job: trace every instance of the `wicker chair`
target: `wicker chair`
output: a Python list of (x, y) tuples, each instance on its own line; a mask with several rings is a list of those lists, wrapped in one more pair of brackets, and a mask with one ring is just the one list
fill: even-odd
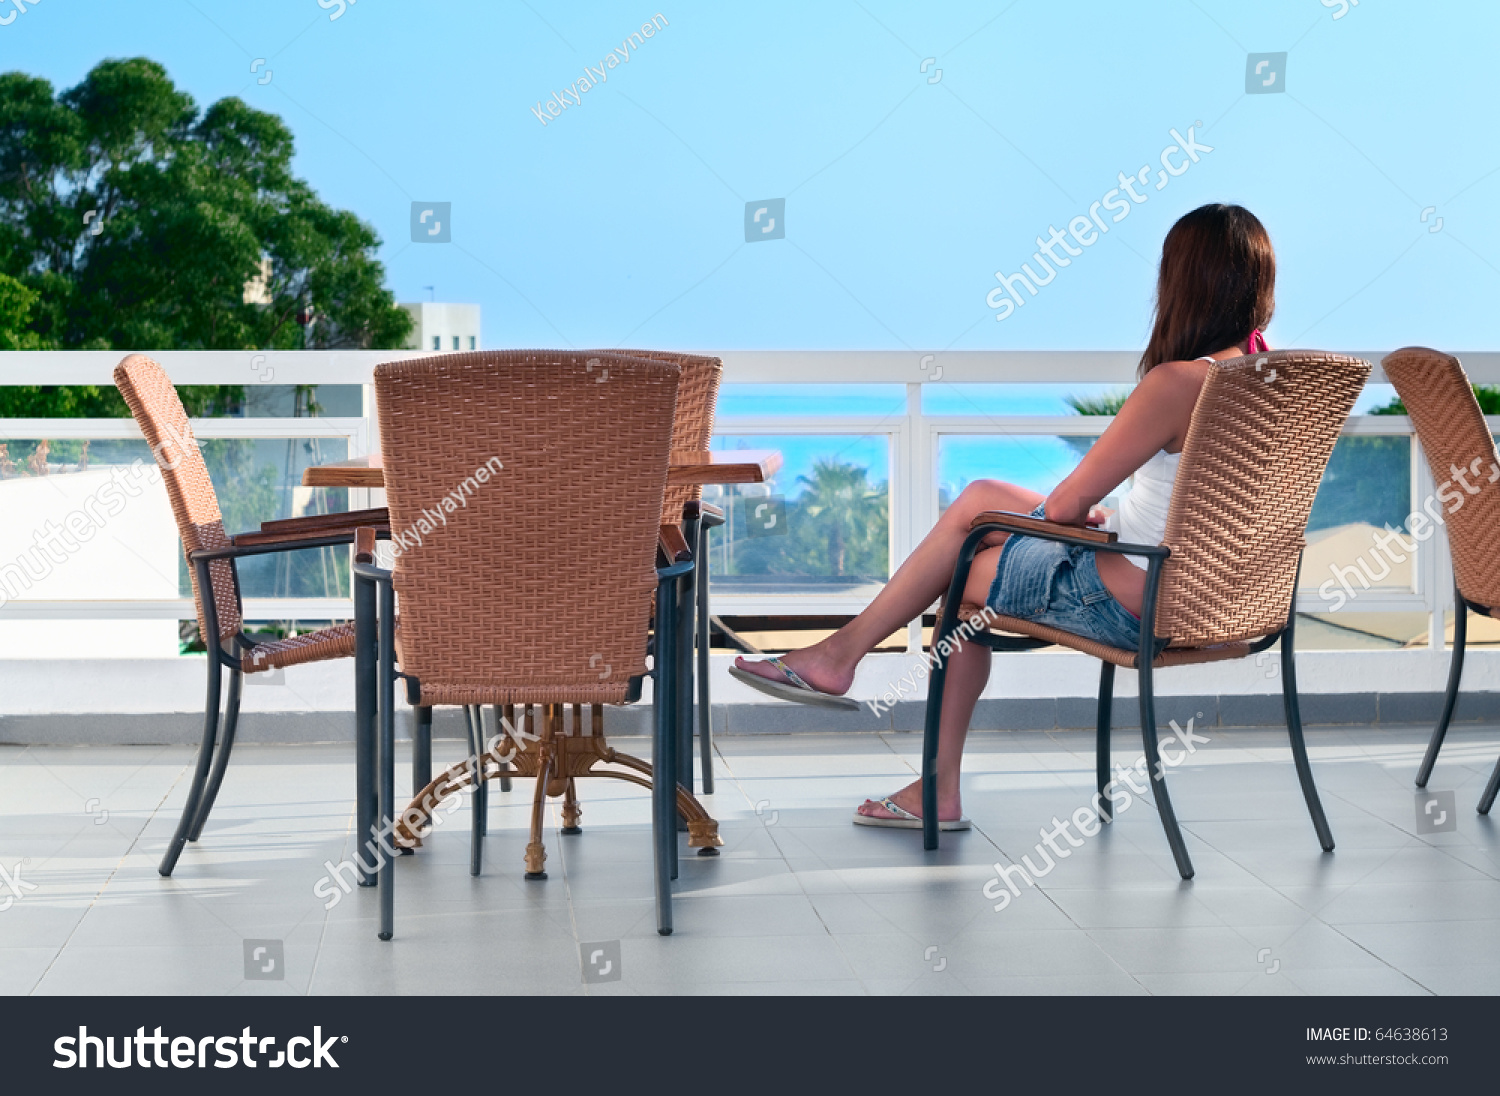
[[(689, 792), (694, 788), (691, 740), (694, 721), (690, 715), (696, 706), (702, 793), (714, 793), (711, 703), (709, 661), (711, 642), (708, 579), (708, 532), (726, 522), (722, 509), (701, 501), (702, 486), (667, 484), (660, 518), (662, 527), (680, 527), (687, 554), (696, 564), (683, 580), (685, 591), (678, 601), (677, 644), (679, 709), (678, 780)], [(652, 350), (612, 349), (586, 352), (668, 362), (682, 369), (672, 432), (672, 452), (709, 451), (723, 366), (721, 358)], [(413, 795), (431, 782), (431, 708), (414, 709)], [(471, 737), (483, 724), (483, 712), (474, 706), (465, 715)], [(517, 714), (512, 706), (510, 710), (494, 709), (493, 727), (516, 722)], [(603, 707), (592, 705), (590, 733), (603, 734)], [(571, 717), (576, 734), (583, 725), (583, 713), (576, 705)], [(510, 791), (509, 773), (501, 769), (500, 790)], [(536, 719), (531, 706), (524, 707), (519, 717), (527, 722)], [(569, 822), (563, 833), (580, 833), (575, 823)], [(590, 373), (599, 384), (604, 372), (597, 368)], [(486, 792), (479, 792), (482, 810)], [(697, 699), (694, 705), (693, 688), (696, 680)], [(696, 674), (692, 661), (696, 646)]]
[[(354, 655), (355, 625), (343, 624), (264, 644), (245, 635), (235, 559), (254, 555), (352, 543), (356, 526), (367, 525), (388, 536), (383, 511), (368, 511), (268, 522), (259, 531), (231, 536), (225, 532), (215, 493), (185, 410), (167, 374), (155, 361), (140, 355), (127, 356), (115, 369), (114, 380), (157, 459), (189, 563), (200, 631), (209, 650), (204, 732), (184, 812), (159, 866), (160, 875), (170, 876), (186, 843), (197, 840), (217, 797), (234, 742), (244, 674)], [(357, 787), (370, 788), (373, 775), (372, 739), (359, 735)], [(216, 753), (223, 671), (230, 672), (222, 739)], [(373, 804), (363, 795), (359, 801), (363, 812), (373, 815)]]
[[(672, 650), (677, 581), (693, 564), (660, 558), (660, 521), (680, 369), (674, 365), (597, 352), (518, 351), (459, 354), (381, 365), (374, 374), (391, 526), (398, 541), (488, 461), (501, 466), (436, 528), (424, 529), (422, 542), (399, 551), (392, 571), (356, 563), (356, 608), (364, 644), (374, 639), (372, 618), (379, 619), (379, 840), (397, 848), (418, 845), (438, 802), (501, 774), (502, 764), (536, 778), (526, 863), (528, 879), (545, 879), (541, 821), (547, 795), (563, 796), (565, 821), (577, 820), (575, 779), (608, 775), (653, 787), (659, 930), (671, 932), (670, 885), (677, 849), (675, 814), (686, 810), (694, 842), (718, 843), (715, 824), (671, 778), (649, 780), (652, 767), (609, 749), (601, 734), (584, 732), (576, 717), (581, 705), (630, 703), (641, 695), (652, 590), (656, 592), (659, 643)], [(405, 811), (393, 813), (393, 690), (397, 660), (412, 705), (500, 706), (505, 715), (490, 745), (431, 781)], [(656, 771), (675, 771), (675, 659), (655, 660)], [(382, 890), (382, 940), (391, 935), (393, 878), (387, 847), (377, 870)], [(560, 498), (575, 516), (608, 521), (607, 536), (585, 535), (557, 521)], [(481, 868), (482, 805), (472, 810), (471, 873)], [(517, 727), (510, 716), (517, 705), (542, 707), (541, 727)], [(400, 596), (401, 634), (397, 652), (392, 621), (394, 595)], [(563, 705), (575, 705), (574, 734), (563, 734)], [(367, 611), (378, 588), (379, 612)], [(626, 771), (596, 768), (612, 762)]]
[[(1258, 653), (1280, 640), (1283, 696), (1293, 756), (1305, 799), (1324, 851), (1335, 846), (1313, 782), (1300, 722), (1294, 663), (1295, 596), (1305, 529), (1319, 482), (1343, 424), (1372, 368), (1366, 361), (1321, 352), (1283, 351), (1226, 360), (1212, 366), (1195, 408), (1180, 462), (1162, 545), (1119, 543), (1114, 534), (999, 512), (978, 515), (965, 539), (932, 643), (952, 642), (960, 618), (983, 621), (981, 607), (959, 603), (982, 538), (994, 532), (1018, 533), (1148, 559), (1139, 648), (1150, 658), (1017, 617), (993, 616), (989, 624), (1014, 635), (982, 631), (975, 638), (995, 650), (1024, 650), (1058, 643), (1101, 659), (1096, 767), (1099, 814), (1109, 821), (1111, 703), (1116, 666), (1137, 670), (1144, 750), (1158, 811), (1180, 875), (1190, 879), (1194, 872), (1169, 797), (1158, 751), (1152, 673), (1158, 668), (1239, 658)], [(946, 669), (941, 663), (930, 674), (923, 759), (924, 846), (938, 848), (935, 762)]]
[[(702, 485), (669, 485), (662, 501), (661, 526), (679, 526), (695, 568), (683, 579), (684, 591), (679, 600), (680, 612), (676, 628), (679, 731), (677, 780), (689, 791), (694, 788), (692, 747), (695, 678), (697, 688), (696, 709), (702, 793), (714, 792), (709, 661), (711, 637), (707, 560), (708, 531), (725, 523), (723, 509), (701, 501)], [(672, 452), (707, 452), (711, 446), (718, 394), (723, 372), (722, 359), (691, 354), (627, 349), (606, 352), (679, 365), (682, 371), (672, 435)], [(692, 659), (697, 648), (696, 675)]]
[[(1462, 501), (1455, 507), (1445, 505), (1444, 516), (1454, 572), (1454, 641), (1444, 705), (1415, 781), (1418, 787), (1426, 787), (1455, 709), (1463, 668), (1469, 610), (1491, 617), (1500, 605), (1500, 564), (1494, 541), (1500, 520), (1500, 455), (1459, 359), (1432, 349), (1411, 346), (1389, 354), (1381, 365), (1406, 407), (1436, 483), (1451, 486), (1458, 480), (1464, 490), (1437, 496), (1446, 503), (1455, 498)], [(1500, 788), (1500, 765), (1498, 761), (1478, 803), (1478, 812), (1488, 814)]]

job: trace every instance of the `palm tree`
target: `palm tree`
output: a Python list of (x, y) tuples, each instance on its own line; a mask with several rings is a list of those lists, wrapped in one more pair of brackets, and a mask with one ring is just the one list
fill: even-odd
[(858, 564), (879, 566), (888, 534), (888, 490), (885, 484), (875, 485), (868, 481), (868, 469), (830, 457), (815, 459), (811, 476), (799, 476), (797, 482), (805, 489), (797, 501), (800, 511), (821, 531), (826, 531), (828, 562), (833, 575), (841, 576), (848, 573), (852, 554)]
[[(1113, 416), (1117, 414), (1130, 394), (1129, 389), (1121, 389), (1094, 396), (1069, 394), (1062, 398), (1079, 416)], [(1089, 450), (1097, 439), (1092, 436), (1068, 436), (1061, 439), (1081, 456)]]

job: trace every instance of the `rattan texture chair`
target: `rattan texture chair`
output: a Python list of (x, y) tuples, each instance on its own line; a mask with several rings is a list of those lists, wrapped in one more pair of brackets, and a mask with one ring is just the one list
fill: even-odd
[[(1431, 348), (1408, 347), (1393, 352), (1380, 363), (1405, 405), (1436, 484), (1448, 484), (1453, 493), (1441, 498), (1454, 575), (1454, 637), (1449, 676), (1443, 707), (1414, 783), (1426, 788), (1448, 729), (1458, 697), (1465, 656), (1468, 610), (1491, 617), (1500, 603), (1500, 550), (1495, 542), (1500, 528), (1500, 454), (1459, 359)], [(1500, 764), (1498, 760), (1476, 808), (1488, 815), (1500, 788)]]
[[(668, 484), (664, 495), (661, 518), (662, 529), (679, 528), (688, 554), (679, 556), (695, 560), (695, 566), (682, 581), (685, 588), (678, 601), (677, 643), (679, 707), (678, 782), (690, 793), (694, 788), (691, 736), (695, 721), (698, 733), (702, 793), (714, 793), (710, 673), (711, 621), (709, 604), (708, 537), (710, 530), (725, 523), (724, 510), (701, 500), (702, 486)], [(710, 449), (723, 366), (721, 358), (677, 352), (630, 349), (610, 349), (582, 352), (668, 362), (682, 369), (672, 433), (672, 453), (706, 452)], [(414, 709), (412, 735), (414, 743), (412, 789), (415, 796), (431, 782), (431, 708)], [(493, 727), (536, 720), (536, 713), (527, 705), (518, 714), (512, 705), (510, 710), (493, 709)], [(469, 734), (482, 733), (484, 715), (477, 706), (465, 713)], [(591, 733), (602, 734), (603, 707), (595, 704), (589, 714)], [(589, 371), (596, 383), (607, 383), (602, 363)], [(583, 728), (584, 713), (576, 707), (571, 717), (574, 728)], [(510, 791), (510, 777), (503, 767), (499, 782), (501, 791)], [(564, 826), (563, 833), (580, 833), (575, 820)], [(712, 854), (712, 847), (704, 847), (699, 854)], [(478, 793), (483, 801), (487, 793), (481, 789)]]
[[(723, 509), (703, 501), (701, 484), (667, 485), (660, 520), (663, 528), (679, 527), (695, 567), (683, 580), (684, 592), (679, 598), (680, 614), (676, 624), (679, 698), (678, 782), (690, 792), (694, 786), (691, 740), (695, 719), (698, 733), (702, 793), (714, 792), (710, 676), (711, 622), (709, 604), (708, 531), (725, 523)], [(718, 396), (724, 365), (719, 357), (650, 350), (616, 349), (606, 353), (676, 364), (682, 371), (673, 426), (672, 449), (674, 453), (708, 452), (711, 447)]]
[[(368, 525), (387, 535), (382, 512), (370, 511), (267, 522), (258, 531), (236, 535), (226, 533), (209, 473), (194, 438), (188, 416), (168, 375), (158, 363), (142, 355), (129, 355), (114, 369), (114, 381), (157, 459), (189, 565), (201, 636), (208, 647), (208, 685), (203, 736), (183, 816), (158, 868), (162, 876), (170, 876), (186, 843), (197, 840), (218, 794), (234, 742), (244, 674), (354, 655), (355, 625), (347, 623), (272, 642), (258, 642), (245, 635), (236, 560), (246, 556), (352, 543), (356, 526)], [(373, 758), (363, 749), (357, 754), (359, 787), (366, 787), (373, 774)], [(222, 741), (218, 743), (222, 680), (223, 671), (229, 671), (228, 697), (224, 707)]]
[[(1162, 545), (1120, 543), (1115, 535), (996, 511), (977, 516), (964, 542), (932, 643), (952, 642), (961, 617), (973, 621), (982, 607), (959, 604), (974, 558), (984, 537), (995, 532), (1017, 533), (1148, 559), (1139, 648), (1148, 657), (1020, 618), (998, 615), (974, 638), (995, 650), (1024, 650), (1058, 643), (1101, 660), (1096, 749), (1097, 810), (1109, 822), (1111, 704), (1116, 666), (1138, 671), (1142, 738), (1156, 805), (1180, 876), (1191, 879), (1194, 870), (1173, 811), (1158, 750), (1153, 677), (1155, 669), (1253, 656), (1280, 640), (1283, 698), (1295, 767), (1322, 849), (1335, 847), (1313, 780), (1301, 727), (1294, 663), (1295, 596), (1306, 525), (1321, 478), (1342, 427), (1371, 370), (1368, 361), (1322, 352), (1282, 351), (1225, 360), (1212, 365), (1194, 410), (1179, 465)], [(947, 664), (941, 663), (932, 670), (927, 706), (923, 761), (924, 846), (938, 848), (935, 756)]]
[[(670, 455), (679, 366), (598, 352), (513, 351), (458, 354), (380, 365), (374, 374), (389, 514), (397, 537), (427, 520), (421, 543), (397, 553), (392, 571), (356, 563), (357, 620), (363, 646), (378, 633), (379, 821), (382, 940), (393, 933), (393, 850), (419, 841), (439, 801), (501, 773), (504, 762), (536, 780), (526, 861), (528, 879), (545, 878), (542, 818), (547, 795), (562, 795), (576, 822), (575, 778), (598, 774), (652, 785), (659, 931), (671, 932), (670, 885), (677, 849), (675, 817), (683, 796), (675, 781), (675, 659), (657, 658), (654, 665), (655, 771), (668, 775), (650, 782), (641, 771), (599, 770), (598, 763), (626, 763), (598, 735), (563, 732), (562, 706), (629, 703), (640, 697), (654, 591), (662, 649), (671, 650), (677, 581), (693, 564), (660, 559), (660, 516)], [(506, 717), (487, 749), (470, 730), (475, 756), (441, 774), (407, 810), (394, 814), (392, 763), (396, 664), (414, 706), (542, 706), (541, 733), (528, 734)], [(478, 477), (463, 508), (445, 508), (443, 524), (431, 520), (438, 501)], [(480, 870), (482, 801), (471, 811), (471, 873)], [(394, 597), (400, 600), (400, 650), (395, 651)]]

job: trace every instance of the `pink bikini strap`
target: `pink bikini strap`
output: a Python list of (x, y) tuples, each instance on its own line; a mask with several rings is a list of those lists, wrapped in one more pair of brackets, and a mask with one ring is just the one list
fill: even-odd
[(1264, 352), (1268, 352), (1268, 345), (1259, 329), (1256, 329), (1252, 331), (1247, 344), (1247, 353), (1252, 354)]

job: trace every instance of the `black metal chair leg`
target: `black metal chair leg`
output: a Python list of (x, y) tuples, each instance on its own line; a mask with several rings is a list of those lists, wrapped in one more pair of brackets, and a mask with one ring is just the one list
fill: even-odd
[(709, 607), (708, 532), (711, 527), (706, 520), (700, 521), (697, 544), (694, 549), (697, 623), (697, 718), (700, 755), (700, 780), (702, 794), (709, 795), (714, 794), (713, 750), (710, 683), (711, 625)]
[[(939, 848), (939, 825), (937, 800), (936, 769), (940, 732), (942, 706), (946, 682), (947, 660), (933, 659), (930, 673), (924, 731), (922, 770), (923, 842), (925, 851)], [(979, 541), (983, 535), (971, 531), (961, 547), (947, 594), (932, 637), (931, 649), (937, 652), (942, 641), (949, 638), (957, 628), (958, 610)]]
[(411, 736), (412, 740), (412, 796), (416, 796), (431, 782), (432, 750), (431, 752), (433, 711), (431, 705), (419, 705), (412, 708)]
[(676, 582), (670, 578), (658, 583), (656, 609), (656, 653), (654, 658), (653, 707), (654, 725), (652, 794), (655, 891), (659, 935), (671, 935), (673, 928), (671, 881), (675, 874), (675, 858), (677, 842), (675, 789), (672, 777), (675, 772), (674, 750), (676, 735), (674, 715), (676, 708), (675, 660), (671, 656), (671, 635), (675, 621), (675, 607), (672, 603)]
[[(479, 777), (474, 788), (474, 805), (478, 816), (480, 836), (488, 835), (488, 784), (483, 778), (483, 766), (481, 761), (479, 767)], [(473, 705), (468, 711), (471, 728), (471, 733), (475, 746), (474, 756), (480, 760), (484, 749), (485, 737), (484, 732), (483, 709), (481, 705)]]
[(1096, 778), (1098, 797), (1096, 808), (1101, 821), (1107, 823), (1112, 821), (1112, 804), (1106, 792), (1110, 779), (1113, 686), (1116, 668), (1114, 664), (1101, 660), (1101, 669), (1096, 722)]
[(389, 941), (393, 935), (394, 907), (394, 873), (392, 832), (394, 812), (394, 710), (395, 701), (394, 636), (395, 612), (393, 587), (387, 582), (378, 586), (379, 645), (377, 706), (379, 727), (377, 743), (378, 778), (378, 829), (374, 839), (379, 887), (380, 922), (379, 939)]
[(1455, 586), (1454, 599), (1454, 617), (1455, 633), (1444, 707), (1430, 739), (1426, 752), (1415, 781), (1417, 787), (1425, 788), (1428, 782), (1447, 732), (1458, 696), (1465, 655), (1468, 609), (1462, 595)]
[(1164, 768), (1160, 759), (1155, 718), (1151, 652), (1148, 647), (1138, 658), (1141, 727), (1145, 754), (1158, 812), (1180, 875), (1184, 880), (1193, 878), (1194, 870), (1183, 839), (1167, 789)]
[[(498, 779), (499, 791), (504, 792), (511, 792), (511, 777), (507, 774), (511, 767), (509, 763), (502, 763), (499, 767), (502, 774)], [(504, 722), (501, 705), (496, 705), (492, 707), (495, 719), (496, 735), (502, 734)]]
[(204, 730), (196, 765), (186, 804), (176, 830), (159, 865), (159, 874), (169, 878), (185, 845), (197, 814), (209, 773), (217, 735), (221, 694), (221, 665), (216, 652), (211, 650), (208, 655), (208, 678)]
[(1335, 844), (1315, 784), (1307, 753), (1300, 716), (1300, 709), (1296, 679), (1294, 643), (1295, 608), (1281, 637), (1281, 670), (1284, 704), (1293, 757), (1301, 786), (1320, 844), (1324, 851), (1333, 851)]
[(470, 876), (480, 876), (482, 869), (483, 841), (485, 834), (485, 805), (483, 797), (484, 786), (482, 757), (483, 745), (482, 725), (476, 725), (475, 715), (481, 710), (476, 706), (465, 705), (463, 710), (468, 731), (468, 739), (471, 762), (474, 767), (470, 795), (471, 824)]
[[(355, 667), (356, 812), (355, 841), (356, 849), (362, 849), (373, 837), (378, 796), (376, 770), (378, 666), (379, 658), (376, 582), (363, 578), (354, 582), (353, 597), (356, 621)], [(375, 887), (377, 882), (375, 874), (365, 869), (362, 857), (356, 855), (357, 883), (363, 887)]]
[(188, 838), (191, 843), (197, 841), (216, 800), (234, 743), (241, 698), (242, 672), (236, 667), (230, 671), (228, 694), (225, 709), (222, 739), (219, 744), (210, 777)]
[(1490, 777), (1477, 808), (1480, 814), (1488, 815), (1500, 789), (1500, 760), (1497, 760), (1497, 764)]
[[(694, 727), (693, 647), (696, 634), (695, 615), (697, 596), (697, 567), (681, 577), (677, 600), (677, 615), (673, 643), (669, 649), (676, 660), (677, 734), (676, 775), (678, 783), (691, 793), (694, 787), (694, 755), (692, 738)], [(682, 531), (689, 546), (696, 544), (700, 522), (695, 517), (682, 521)], [(679, 820), (679, 830), (686, 832), (686, 822)]]

